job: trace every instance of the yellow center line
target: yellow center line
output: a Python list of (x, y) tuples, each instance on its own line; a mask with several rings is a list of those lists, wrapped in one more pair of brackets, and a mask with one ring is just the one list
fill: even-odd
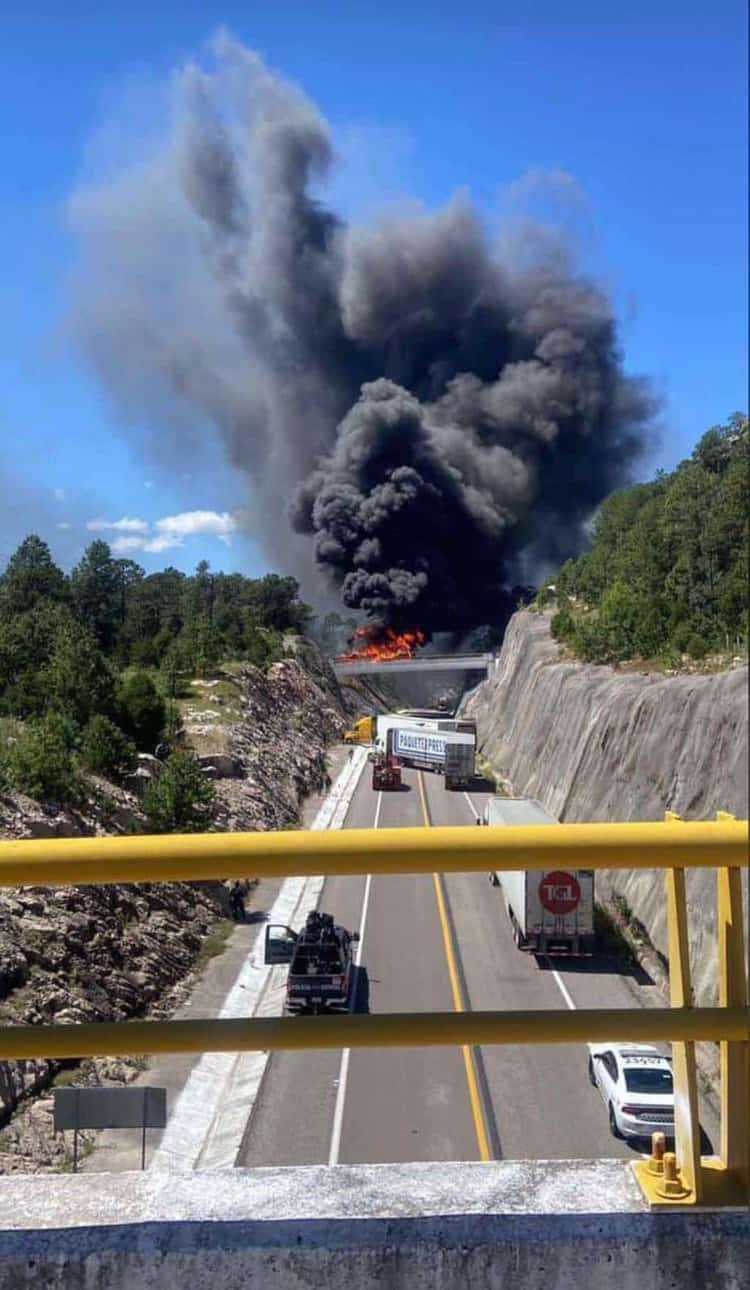
[[(433, 872), (433, 878), (453, 1000), (454, 1010), (458, 1013), (467, 1011), (458, 968), (458, 958), (448, 915), (442, 875)], [(479, 1089), (474, 1052), (470, 1046), (463, 1046), (462, 1050), (467, 1080), (469, 1097), (477, 1139), (480, 1159), (488, 1163), (492, 1158), (483, 1105)], [(417, 781), (425, 827), (431, 827), (432, 823), (427, 801), (422, 771), (417, 770)]]

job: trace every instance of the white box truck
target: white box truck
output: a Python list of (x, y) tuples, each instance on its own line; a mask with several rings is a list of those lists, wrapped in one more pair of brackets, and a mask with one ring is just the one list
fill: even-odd
[[(520, 871), (490, 871), (490, 881), (501, 888), (516, 946), (520, 949), (541, 954), (592, 954), (594, 949), (594, 870), (588, 870)], [(482, 822), (489, 826), (551, 825), (559, 822), (537, 800), (496, 797), (487, 802)]]
[(403, 765), (436, 771), (443, 774), (446, 789), (465, 788), (471, 785), (475, 772), (476, 738), (474, 733), (435, 730), (408, 724), (404, 725), (390, 722), (378, 723), (376, 746), (379, 752), (396, 759)]

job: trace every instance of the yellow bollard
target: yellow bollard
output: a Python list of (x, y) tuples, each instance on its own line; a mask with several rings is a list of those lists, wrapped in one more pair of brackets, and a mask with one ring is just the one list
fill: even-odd
[(657, 1194), (663, 1198), (675, 1200), (682, 1199), (689, 1195), (689, 1189), (683, 1185), (677, 1166), (675, 1152), (665, 1152), (663, 1156), (663, 1177), (661, 1183), (656, 1189)]
[(666, 1139), (663, 1132), (654, 1132), (652, 1135), (652, 1152), (647, 1165), (647, 1169), (650, 1174), (662, 1176), (664, 1172), (664, 1160), (666, 1144)]

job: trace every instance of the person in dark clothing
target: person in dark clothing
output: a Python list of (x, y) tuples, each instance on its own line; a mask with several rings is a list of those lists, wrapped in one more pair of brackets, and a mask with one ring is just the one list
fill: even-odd
[(236, 879), (230, 886), (229, 896), (230, 910), (232, 918), (237, 922), (245, 922), (245, 894), (241, 883)]

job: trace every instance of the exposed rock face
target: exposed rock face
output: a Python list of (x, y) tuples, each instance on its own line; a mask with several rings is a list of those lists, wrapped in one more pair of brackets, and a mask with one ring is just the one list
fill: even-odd
[[(116, 1020), (168, 1010), (171, 993), (194, 965), (204, 937), (226, 912), (226, 895), (218, 883), (174, 883), (49, 889), (39, 888), (0, 890), (0, 1023), (21, 1022)], [(275, 665), (266, 676), (249, 666), (236, 679), (244, 710), (243, 720), (221, 727), (221, 740), (232, 752), (213, 757), (215, 771), (235, 777), (216, 779), (218, 810), (213, 828), (220, 831), (275, 829), (296, 823), (301, 800), (326, 782), (325, 746), (343, 730), (346, 720), (335, 679), (312, 647), (300, 645), (297, 657)], [(89, 800), (81, 810), (61, 810), (14, 795), (0, 796), (0, 839), (118, 834), (142, 819), (137, 794), (91, 778)], [(41, 1062), (0, 1062), (0, 1126), (19, 1103), (49, 1084), (60, 1063)], [(30, 1168), (29, 1136), (14, 1131), (12, 1125), (0, 1134), (0, 1173), (12, 1168)]]
[[(550, 615), (519, 612), (510, 623), (494, 676), (471, 693), (464, 710), (478, 721), (480, 748), (495, 769), (509, 779), (518, 794), (538, 797), (562, 821), (659, 820), (668, 809), (690, 820), (712, 818), (719, 809), (746, 819), (748, 811), (748, 668), (741, 666), (723, 674), (665, 677), (659, 674), (633, 673), (563, 659), (549, 631)], [(716, 975), (715, 872), (708, 870), (688, 873), (693, 970), (700, 996), (707, 1002), (713, 995)], [(596, 875), (601, 892), (621, 892), (662, 953), (667, 954), (666, 906), (663, 874), (650, 871), (615, 871)]]
[(232, 726), (229, 758), (241, 768), (242, 778), (217, 778), (216, 787), (219, 809), (216, 827), (223, 831), (282, 828), (296, 822), (300, 803), (307, 794), (323, 785), (326, 776), (325, 747), (342, 733), (347, 722), (336, 680), (315, 649), (305, 642), (298, 646), (299, 657), (275, 664), (266, 676), (249, 667), (243, 675), (243, 721)]
[[(204, 937), (222, 913), (222, 892), (216, 884), (152, 884), (133, 886), (9, 890), (0, 897), (0, 1024), (118, 1020), (144, 1013), (191, 969)], [(0, 1062), (0, 1123), (4, 1122), (20, 1101), (48, 1085), (60, 1064), (48, 1061)], [(23, 1147), (23, 1136), (0, 1134), (0, 1173), (14, 1167), (15, 1146)]]

